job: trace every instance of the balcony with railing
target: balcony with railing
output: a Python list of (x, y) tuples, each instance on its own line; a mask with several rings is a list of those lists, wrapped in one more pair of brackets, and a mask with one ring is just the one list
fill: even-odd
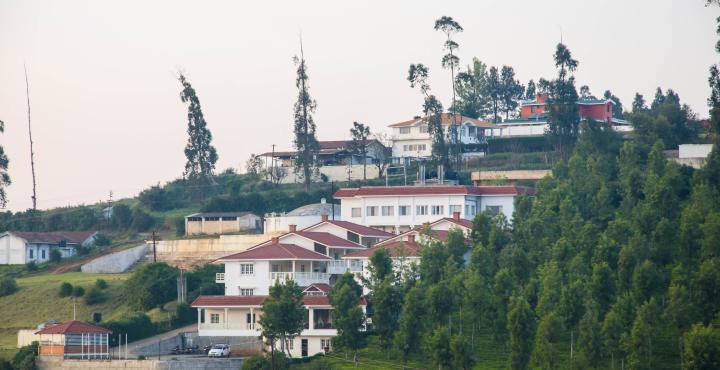
[(363, 270), (363, 261), (361, 260), (350, 260), (349, 263), (349, 267), (348, 267), (351, 272), (362, 272)]
[(225, 278), (224, 273), (216, 273), (216, 277), (215, 279), (216, 283), (223, 283), (225, 282)]
[(276, 281), (283, 282), (289, 280), (293, 280), (300, 286), (306, 286), (310, 285), (314, 283), (322, 283), (329, 284), (330, 274), (326, 273), (316, 272), (270, 272), (270, 279), (273, 284)]
[(341, 274), (345, 273), (348, 269), (347, 265), (347, 261), (343, 260), (335, 260), (331, 261), (328, 261), (326, 265), (327, 269), (327, 272), (331, 274)]

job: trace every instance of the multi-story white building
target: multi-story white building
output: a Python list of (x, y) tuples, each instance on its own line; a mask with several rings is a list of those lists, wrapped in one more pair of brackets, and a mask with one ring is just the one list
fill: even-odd
[(515, 186), (453, 186), (439, 185), (433, 186), (362, 187), (341, 189), (335, 193), (334, 197), (341, 200), (341, 211), (347, 221), (391, 232), (399, 233), (407, 231), (417, 226), (445, 217), (450, 217), (458, 211), (465, 219), (472, 219), (477, 213), (487, 210), (493, 213), (503, 213), (507, 219), (511, 220), (514, 210), (514, 200), (519, 194), (532, 193), (532, 189)]
[[(199, 336), (259, 338), (262, 331), (259, 323), (262, 312), (262, 304), (269, 294), (269, 288), (277, 282), (283, 283), (292, 280), (304, 288), (304, 304), (308, 311), (307, 325), (300, 335), (286, 345), (293, 356), (307, 356), (331, 349), (332, 338), (338, 333), (332, 323), (331, 306), (326, 295), (338, 275), (347, 272), (347, 262), (340, 257), (368, 248), (358, 243), (387, 239), (390, 235), (381, 231), (341, 221), (332, 221), (324, 217), (321, 222), (299, 232), (294, 225), (290, 225), (290, 232), (240, 252), (221, 258), (216, 262), (224, 264), (224, 272), (216, 274), (216, 282), (225, 285), (225, 296), (200, 296), (191, 305), (198, 310), (198, 332)], [(343, 238), (352, 234), (357, 237), (358, 242)], [(365, 307), (364, 299), (358, 303)]]
[[(403, 162), (411, 158), (430, 158), (432, 153), (432, 140), (428, 128), (428, 118), (415, 117), (414, 119), (389, 125), (392, 130), (392, 155), (396, 161)], [(458, 131), (460, 141), (464, 144), (466, 153), (481, 152), (481, 147), (485, 142), (485, 136), (490, 134), (491, 130), (499, 128), (495, 124), (463, 116), (455, 116), (449, 113), (443, 113), (440, 117), (442, 125), (447, 135), (451, 134), (449, 128), (455, 124)]]

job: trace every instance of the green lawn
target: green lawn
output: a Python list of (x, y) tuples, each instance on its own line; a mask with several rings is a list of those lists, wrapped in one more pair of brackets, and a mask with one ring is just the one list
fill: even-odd
[(71, 272), (63, 274), (45, 274), (25, 277), (17, 279), (20, 290), (9, 296), (0, 297), (0, 311), (2, 315), (0, 322), (0, 358), (8, 358), (14, 354), (17, 341), (17, 330), (34, 328), (42, 322), (50, 320), (66, 321), (73, 318), (73, 305), (72, 298), (58, 298), (58, 290), (61, 283), (65, 282), (84, 287), (86, 291), (92, 286), (99, 277), (109, 282), (109, 286), (105, 291), (107, 299), (103, 303), (91, 306), (86, 306), (82, 297), (76, 300), (77, 320), (89, 321), (93, 312), (101, 312), (104, 320), (119, 318), (129, 312), (120, 297), (120, 284), (130, 275), (124, 274), (86, 274), (78, 272)]

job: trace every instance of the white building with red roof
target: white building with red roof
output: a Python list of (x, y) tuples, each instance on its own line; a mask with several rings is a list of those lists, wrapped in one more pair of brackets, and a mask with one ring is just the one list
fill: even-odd
[(534, 194), (533, 189), (516, 186), (481, 186), (437, 185), (435, 186), (401, 186), (379, 187), (344, 188), (337, 191), (333, 196), (341, 201), (341, 207), (344, 220), (370, 227), (397, 233), (408, 231), (417, 226), (443, 218), (451, 217), (454, 213), (459, 212), (463, 218), (472, 219), (477, 213), (487, 210), (493, 213), (503, 213), (507, 219), (511, 220), (514, 210), (514, 200), (522, 194)]

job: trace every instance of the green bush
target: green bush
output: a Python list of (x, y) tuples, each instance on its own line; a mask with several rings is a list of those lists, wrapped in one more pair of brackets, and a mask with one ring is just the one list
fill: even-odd
[(193, 323), (196, 319), (195, 312), (195, 310), (186, 303), (181, 303), (176, 306), (175, 310), (175, 314), (173, 322), (174, 326)]
[(50, 262), (57, 263), (61, 261), (62, 257), (62, 256), (59, 250), (55, 249), (52, 249), (49, 254), (49, 258)]
[(270, 362), (264, 356), (260, 356), (256, 355), (245, 359), (242, 365), (241, 370), (265, 370), (270, 368)]
[(35, 359), (37, 355), (38, 347), (38, 342), (34, 341), (31, 345), (25, 346), (19, 349), (12, 359), (12, 365), (15, 370), (36, 370)]
[(97, 287), (93, 287), (88, 290), (84, 297), (84, 300), (87, 305), (93, 305), (104, 302), (105, 298), (105, 297), (102, 291)]
[[(150, 319), (147, 315), (141, 312), (137, 312), (128, 317), (115, 321), (106, 322), (105, 324), (101, 325), (109, 329), (115, 333), (127, 333), (129, 342), (149, 337), (158, 333), (158, 328)], [(110, 337), (112, 346), (117, 345), (117, 338), (111, 335)]]
[(110, 223), (113, 228), (121, 230), (125, 230), (131, 226), (132, 220), (132, 212), (130, 208), (126, 205), (122, 204), (118, 204), (113, 206), (111, 215), (110, 219)]
[(84, 295), (85, 293), (84, 287), (77, 286), (73, 287), (73, 288), (72, 296), (75, 297), (80, 297)]
[(132, 219), (131, 228), (138, 232), (144, 232), (148, 230), (154, 226), (156, 221), (152, 216), (145, 212), (141, 208), (137, 207), (139, 208), (135, 208), (132, 214)]
[(99, 233), (95, 235), (94, 241), (94, 245), (99, 246), (107, 246), (111, 244), (111, 242), (109, 238), (103, 233)]
[(73, 293), (73, 285), (67, 282), (63, 282), (60, 286), (59, 288), (58, 295), (60, 297), (67, 297), (72, 295)]
[(108, 284), (106, 280), (102, 279), (97, 279), (95, 283), (95, 287), (102, 290), (106, 289), (108, 286)]
[(7, 276), (0, 278), (0, 297), (5, 296), (12, 294), (18, 290), (18, 287), (16, 282), (14, 278)]
[(38, 270), (37, 264), (33, 261), (26, 263), (25, 267), (28, 272), (33, 272)]
[(154, 263), (141, 266), (123, 285), (123, 294), (128, 305), (133, 309), (145, 311), (159, 306), (176, 298), (176, 278), (179, 270), (164, 263)]
[(0, 359), (0, 370), (14, 370), (13, 366), (12, 366), (11, 362), (8, 361), (3, 359)]

